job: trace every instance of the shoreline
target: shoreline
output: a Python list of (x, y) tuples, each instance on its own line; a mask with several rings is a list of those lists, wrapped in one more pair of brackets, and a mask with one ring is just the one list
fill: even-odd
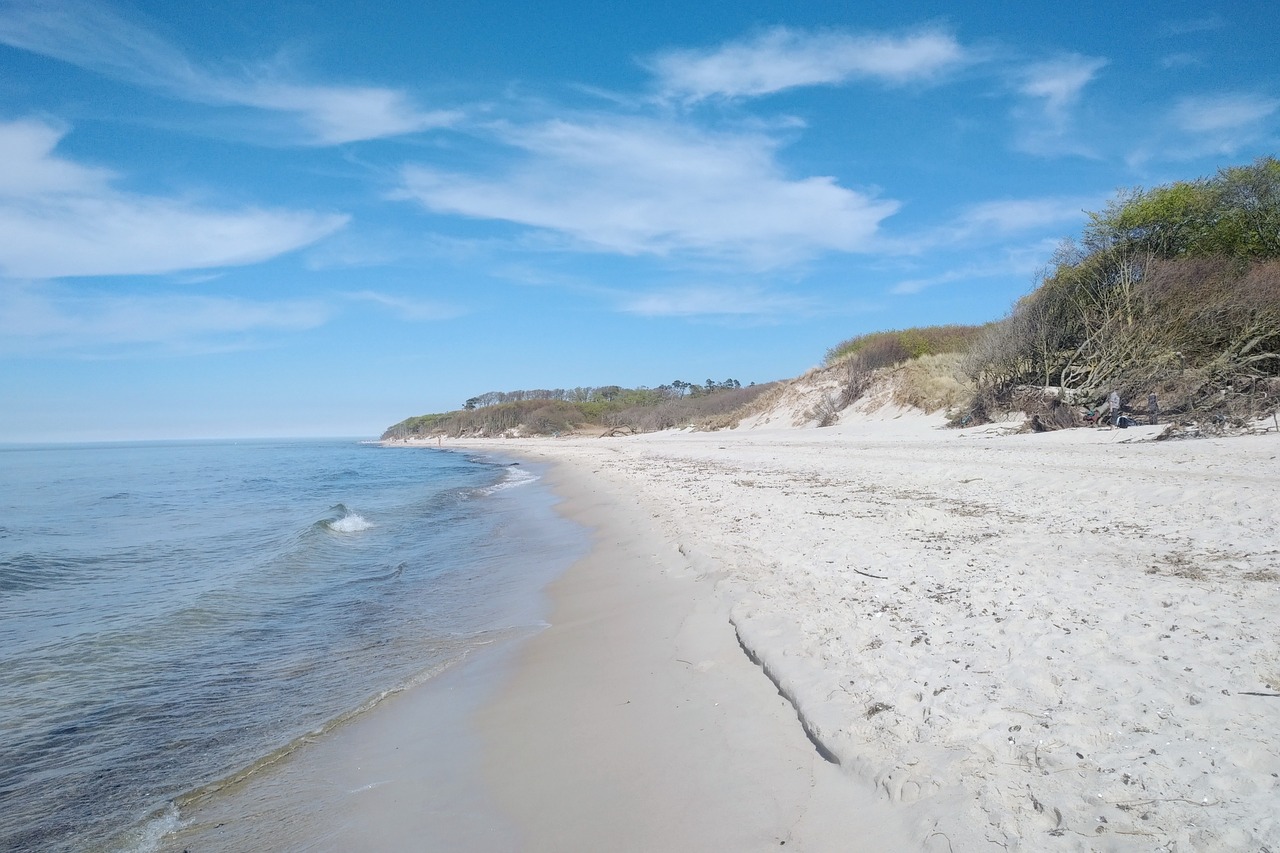
[(797, 722), (795, 710), (745, 655), (728, 620), (727, 605), (682, 547), (625, 495), (577, 465), (556, 466), (553, 485), (565, 498), (560, 511), (593, 531), (593, 550), (547, 588), (552, 604), (549, 627), (519, 648), (510, 677), (478, 713), (488, 787), (519, 830), (519, 850), (755, 850), (776, 849), (876, 851), (911, 847), (902, 817), (819, 755)]
[[(465, 653), (386, 691), (259, 761), (216, 782), (178, 797), (165, 813), (136, 827), (123, 850), (140, 852), (231, 849), (392, 850), (507, 850), (514, 844), (507, 823), (492, 801), (477, 768), (480, 748), (470, 721), (476, 710), (508, 675), (517, 649), (544, 628), (547, 605), (543, 589), (587, 546), (586, 532), (564, 519), (554, 508), (559, 500), (546, 485), (533, 483), (547, 475), (547, 465), (526, 464), (484, 492), (487, 500), (501, 500), (502, 535), (513, 543), (490, 552), (491, 565), (477, 564), (476, 571), (503, 576), (485, 599), (471, 604), (492, 623), (466, 635)], [(453, 448), (450, 452), (460, 458), (480, 455), (505, 468), (517, 462), (513, 455)]]

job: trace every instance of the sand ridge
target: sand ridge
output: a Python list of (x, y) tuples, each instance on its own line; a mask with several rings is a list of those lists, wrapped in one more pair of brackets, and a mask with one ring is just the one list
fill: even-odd
[(1280, 850), (1280, 751), (1272, 737), (1280, 723), (1280, 543), (1273, 526), (1280, 513), (1280, 442), (1275, 435), (1154, 443), (1154, 430), (1073, 430), (1041, 436), (940, 429), (939, 419), (904, 414), (817, 430), (760, 429), (704, 433), (669, 432), (631, 438), (496, 441), (494, 445), (566, 464), (642, 506), (719, 598), (740, 641), (793, 704), (806, 730), (847, 775), (900, 805), (925, 850)]

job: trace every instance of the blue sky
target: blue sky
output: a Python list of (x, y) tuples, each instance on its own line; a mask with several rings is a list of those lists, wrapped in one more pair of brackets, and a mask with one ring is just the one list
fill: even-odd
[(793, 376), (818, 363), (827, 347), (857, 333), (904, 326), (997, 319), (1033, 284), (1055, 247), (1120, 189), (1195, 177), (1276, 152), (1280, 126), (1280, 12), (1272, 1), (1221, 3), (893, 3), (550, 3), (86, 2), (0, 0), (0, 441), (376, 434), (404, 416), (451, 409), (481, 391), (735, 378), (745, 383)]

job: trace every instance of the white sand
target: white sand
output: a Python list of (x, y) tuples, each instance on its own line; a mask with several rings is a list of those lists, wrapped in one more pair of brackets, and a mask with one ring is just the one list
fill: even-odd
[(515, 849), (526, 851), (840, 851), (878, 853), (914, 847), (903, 815), (820, 757), (797, 721), (796, 712), (742, 652), (729, 619), (727, 605), (668, 536), (629, 495), (624, 481), (601, 479), (588, 469), (567, 465), (557, 474), (567, 513), (595, 530), (596, 548), (552, 587), (551, 627), (531, 641), (519, 657), (516, 674), (478, 717), (490, 790), (517, 828)]
[[(624, 542), (660, 541), (648, 571), (633, 559), (620, 585), (590, 592), (593, 575), (580, 572), (563, 582), (553, 628), (536, 641), (514, 684), (484, 719), (492, 756), (520, 753), (509, 724), (526, 711), (532, 720), (516, 765), (554, 767), (545, 787), (522, 801), (517, 784), (498, 793), (532, 849), (589, 849), (601, 827), (558, 837), (556, 827), (586, 819), (618, 821), (617, 849), (759, 849), (787, 839), (768, 835), (795, 815), (797, 778), (723, 778), (723, 797), (703, 782), (659, 773), (645, 758), (684, 712), (646, 705), (631, 729), (621, 712), (651, 697), (733, 695), (756, 688), (738, 674), (718, 683), (737, 650), (715, 632), (732, 628), (799, 710), (804, 726), (840, 767), (817, 760), (800, 771), (818, 790), (789, 849), (835, 850), (825, 821), (866, 807), (842, 798), (874, 790), (925, 850), (1280, 850), (1280, 745), (1280, 585), (1280, 436), (1152, 442), (1153, 429), (1089, 430), (1014, 436), (941, 429), (938, 420), (907, 414), (818, 430), (764, 429), (624, 438), (496, 441), (493, 446), (557, 462), (605, 505), (632, 504), (657, 530)], [(738, 724), (732, 712), (701, 708), (697, 723), (714, 776), (741, 767), (725, 753), (776, 738)], [(759, 804), (773, 786), (780, 791), (780, 810), (765, 815), (753, 804), (741, 818), (742, 835), (708, 847), (715, 831), (690, 836), (701, 812), (725, 815), (735, 794)], [(625, 798), (651, 792), (633, 808), (666, 816), (667, 827), (625, 818)], [(554, 731), (582, 733), (570, 742), (540, 736), (567, 708), (583, 715)], [(601, 676), (628, 647), (617, 683)], [(798, 731), (801, 724), (789, 707), (779, 719)], [(592, 636), (612, 644), (592, 660)], [(563, 679), (539, 693), (534, 679)], [(873, 839), (866, 849), (901, 849)], [(629, 594), (640, 614), (629, 624)], [(823, 774), (836, 770), (846, 788)]]

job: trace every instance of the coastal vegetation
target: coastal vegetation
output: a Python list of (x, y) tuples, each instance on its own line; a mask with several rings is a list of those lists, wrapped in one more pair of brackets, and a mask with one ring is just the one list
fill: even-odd
[(1098, 404), (1114, 389), (1144, 411), (1147, 394), (1156, 394), (1162, 412), (1180, 419), (1223, 424), (1274, 409), (1280, 389), (1280, 160), (1265, 157), (1250, 165), (1223, 169), (1210, 178), (1121, 193), (1102, 211), (1092, 214), (1080, 240), (1063, 243), (1038, 286), (1015, 304), (1007, 317), (990, 327), (969, 351), (964, 368), (976, 387), (963, 416), (979, 421), (1027, 402), (1027, 388), (1060, 389), (1048, 397), (1069, 403)]
[[(1092, 213), (1080, 239), (1064, 241), (1033, 288), (1002, 319), (982, 325), (946, 325), (882, 331), (849, 338), (828, 349), (820, 373), (827, 384), (803, 415), (821, 427), (838, 421), (840, 412), (878, 388), (889, 388), (888, 401), (929, 411), (947, 410), (954, 425), (980, 423), (1020, 411), (1034, 416), (1037, 429), (1080, 425), (1082, 409), (1099, 408), (1114, 390), (1129, 407), (1145, 415), (1152, 394), (1164, 420), (1218, 430), (1275, 411), (1280, 401), (1280, 160), (1266, 156), (1249, 165), (1224, 168), (1211, 177), (1119, 192), (1101, 211)], [(788, 383), (749, 384), (710, 380), (700, 383), (677, 381), (654, 388), (603, 387), (483, 393), (466, 401), (462, 410), (409, 418), (388, 429), (383, 438), (447, 435), (553, 434), (585, 427), (645, 431), (684, 426), (723, 428), (777, 404)]]
[(1122, 191), (1101, 211), (1092, 213), (1079, 241), (1064, 241), (1034, 289), (1016, 303), (1005, 319), (982, 326), (945, 326), (876, 333), (846, 340), (827, 352), (827, 364), (848, 366), (840, 398), (816, 412), (818, 423), (834, 422), (836, 414), (893, 371), (894, 402), (931, 410), (949, 408), (954, 425), (981, 423), (1015, 411), (1035, 416), (1038, 429), (1080, 425), (1082, 408), (1099, 409), (1113, 390), (1129, 408), (1145, 415), (1151, 394), (1166, 421), (1220, 429), (1274, 411), (1280, 401), (1280, 161), (1264, 157), (1250, 165), (1223, 169), (1211, 177), (1157, 187)]
[(410, 417), (385, 430), (383, 440), (444, 435), (455, 437), (464, 435), (545, 434), (567, 433), (588, 426), (639, 432), (694, 425), (712, 427), (729, 425), (729, 418), (776, 383), (742, 385), (736, 378), (719, 381), (709, 379), (701, 384), (679, 380), (653, 388), (625, 388), (616, 386), (489, 392), (468, 399), (461, 410)]
[(961, 370), (964, 354), (989, 330), (988, 326), (954, 325), (920, 327), (871, 333), (848, 339), (827, 350), (825, 361), (827, 369), (839, 372), (839, 390), (819, 397), (810, 410), (811, 418), (819, 427), (836, 423), (841, 411), (862, 398), (877, 385), (888, 385), (893, 403), (931, 411), (950, 408), (962, 401), (972, 388)]
[(994, 324), (980, 326), (964, 325), (945, 325), (876, 332), (850, 338), (830, 348), (825, 355), (825, 364), (830, 365), (855, 360), (865, 369), (879, 368), (926, 356), (965, 352)]

